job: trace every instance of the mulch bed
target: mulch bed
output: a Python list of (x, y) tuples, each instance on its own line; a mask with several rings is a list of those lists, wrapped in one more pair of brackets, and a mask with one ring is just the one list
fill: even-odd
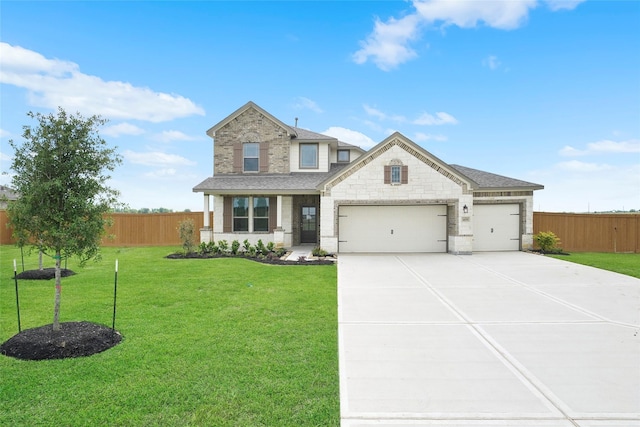
[[(42, 270), (37, 269), (33, 270), (27, 270), (17, 274), (17, 279), (30, 280), (49, 280), (55, 278), (55, 268), (46, 268)], [(61, 277), (66, 277), (77, 274), (71, 270), (67, 269), (61, 269)]]
[(106, 326), (84, 321), (79, 322), (67, 322), (61, 323), (61, 331), (54, 333), (52, 324), (30, 329), (24, 330), (0, 345), (0, 354), (24, 360), (41, 360), (71, 358), (88, 356), (102, 352), (118, 344), (122, 339), (120, 333)]
[(176, 253), (168, 255), (164, 258), (173, 259), (201, 259), (224, 258), (242, 258), (257, 262), (274, 265), (332, 265), (336, 263), (330, 259), (307, 259), (295, 261), (290, 261), (284, 260), (276, 256), (254, 257), (239, 255), (211, 254), (204, 254), (195, 252), (186, 254), (182, 253)]

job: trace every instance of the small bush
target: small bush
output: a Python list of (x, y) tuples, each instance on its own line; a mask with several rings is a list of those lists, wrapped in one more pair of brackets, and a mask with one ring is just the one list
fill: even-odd
[(186, 254), (194, 252), (195, 245), (195, 222), (191, 219), (186, 219), (186, 220), (179, 222), (178, 229), (180, 239), (182, 243), (182, 246)]
[(560, 240), (553, 232), (550, 231), (546, 232), (540, 232), (533, 236), (537, 244), (540, 248), (543, 253), (550, 253), (558, 251), (558, 245), (560, 244)]
[(270, 253), (274, 251), (275, 246), (274, 242), (268, 242), (268, 244), (266, 246), (267, 252)]
[(248, 252), (250, 250), (251, 246), (251, 245), (248, 239), (245, 239), (243, 243), (243, 248), (245, 252)]
[(231, 252), (234, 256), (235, 255), (238, 253), (240, 246), (240, 244), (238, 240), (234, 240), (231, 245)]
[(200, 253), (204, 254), (208, 254), (211, 252), (208, 243), (204, 242), (201, 242), (199, 246), (199, 249)]
[(278, 258), (280, 258), (286, 254), (287, 250), (284, 248), (279, 248), (275, 250), (275, 252)]
[(315, 247), (312, 251), (312, 255), (318, 257), (323, 257), (327, 256), (328, 252), (324, 250), (319, 247)]
[(264, 244), (261, 239), (259, 239), (256, 245), (256, 253), (259, 254), (266, 255), (268, 252)]
[(218, 241), (218, 253), (224, 254), (229, 252), (229, 245), (227, 241), (225, 240), (222, 240)]

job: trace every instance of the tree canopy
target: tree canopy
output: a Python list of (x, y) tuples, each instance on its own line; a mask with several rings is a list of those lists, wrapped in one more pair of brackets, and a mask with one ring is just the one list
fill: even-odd
[(84, 259), (89, 259), (96, 255), (106, 222), (104, 216), (117, 202), (118, 192), (105, 185), (110, 177), (108, 173), (121, 163), (121, 157), (98, 135), (98, 128), (107, 122), (96, 115), (85, 119), (79, 114), (69, 115), (60, 107), (57, 114), (26, 113), (29, 117), (38, 121), (38, 127), (23, 126), (22, 145), (11, 140), (10, 144), (14, 150), (12, 187), (20, 196), (8, 209), (11, 224), (20, 242), (33, 244), (45, 252), (62, 252), (63, 256), (77, 255)]

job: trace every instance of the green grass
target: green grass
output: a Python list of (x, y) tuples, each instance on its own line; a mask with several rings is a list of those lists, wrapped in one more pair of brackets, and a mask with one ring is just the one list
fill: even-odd
[(572, 253), (568, 256), (558, 255), (547, 255), (555, 258), (612, 271), (638, 278), (640, 278), (640, 254), (614, 253), (603, 253), (583, 252)]
[[(151, 248), (103, 248), (103, 261), (80, 267), (71, 259), (67, 267), (79, 274), (62, 280), (61, 322), (86, 320), (111, 326), (115, 258), (119, 259), (117, 328), (125, 336), (122, 344), (92, 357), (46, 361), (21, 361), (0, 355), (0, 425), (23, 426), (55, 425), (68, 426), (326, 426), (339, 425), (339, 389), (338, 378), (336, 268), (332, 266), (272, 266), (241, 259), (171, 260), (162, 258), (177, 248), (155, 247)], [(22, 329), (52, 323), (54, 286), (53, 281), (19, 281)], [(20, 272), (20, 251), (12, 246), (0, 246), (0, 343), (17, 333), (12, 260), (17, 257)], [(37, 269), (37, 255), (26, 258), (26, 269)], [(47, 267), (54, 265), (49, 258)]]

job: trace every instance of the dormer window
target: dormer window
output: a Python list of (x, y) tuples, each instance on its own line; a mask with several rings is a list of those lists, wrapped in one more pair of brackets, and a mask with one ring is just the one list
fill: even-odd
[(243, 144), (243, 172), (259, 172), (259, 158), (260, 150), (259, 143), (250, 142)]
[(300, 169), (318, 169), (318, 143), (301, 143), (300, 146)]
[(337, 162), (340, 163), (349, 163), (350, 161), (350, 150), (339, 149), (338, 151), (337, 149)]

